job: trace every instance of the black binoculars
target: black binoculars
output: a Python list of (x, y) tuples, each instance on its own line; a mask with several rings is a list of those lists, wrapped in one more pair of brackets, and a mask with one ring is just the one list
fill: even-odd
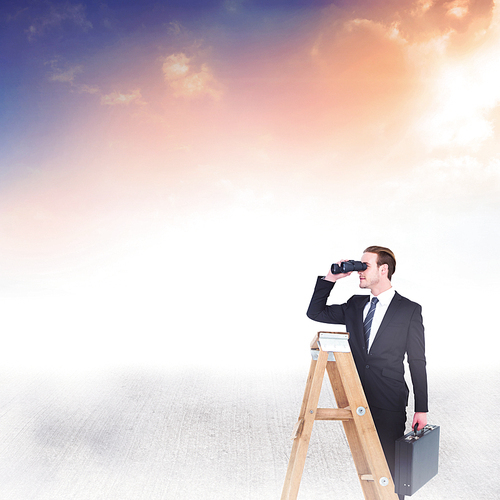
[(339, 265), (335, 263), (331, 265), (331, 274), (339, 274), (346, 273), (354, 271), (361, 271), (367, 269), (367, 265), (361, 261), (350, 260), (343, 262)]

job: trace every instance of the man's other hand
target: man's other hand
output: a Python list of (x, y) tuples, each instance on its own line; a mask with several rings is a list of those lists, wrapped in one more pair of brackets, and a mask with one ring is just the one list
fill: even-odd
[(417, 430), (422, 430), (427, 424), (427, 413), (423, 412), (416, 412), (414, 415), (412, 425), (412, 429), (414, 429), (416, 424), (418, 424)]

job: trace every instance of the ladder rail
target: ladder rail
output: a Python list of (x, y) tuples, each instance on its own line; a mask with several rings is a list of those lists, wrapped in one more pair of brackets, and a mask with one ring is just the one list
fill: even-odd
[[(293, 443), (282, 493), (281, 500), (296, 500), (304, 468), (314, 420), (326, 420), (341, 421), (347, 438), (365, 500), (398, 500), (394, 485), (378, 436), (364, 392), (347, 342), (345, 333), (319, 332), (310, 345), (315, 353), (312, 359), (300, 412), (292, 437)], [(338, 408), (317, 408), (326, 370)], [(320, 336), (327, 333), (329, 345), (338, 350), (332, 351), (322, 350)]]

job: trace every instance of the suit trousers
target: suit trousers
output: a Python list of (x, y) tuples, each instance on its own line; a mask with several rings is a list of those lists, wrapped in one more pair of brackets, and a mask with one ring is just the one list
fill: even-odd
[[(370, 408), (376, 429), (393, 479), (395, 475), (395, 441), (404, 435), (407, 415), (406, 414), (406, 410), (398, 411), (392, 411), (375, 408)], [(404, 499), (404, 495), (399, 495), (400, 500)]]

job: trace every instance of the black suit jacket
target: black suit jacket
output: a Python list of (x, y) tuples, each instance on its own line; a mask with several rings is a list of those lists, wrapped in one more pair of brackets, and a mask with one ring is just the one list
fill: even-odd
[(334, 284), (319, 277), (307, 313), (309, 318), (319, 322), (345, 325), (350, 335), (349, 341), (352, 353), (368, 402), (370, 406), (387, 410), (398, 411), (404, 410), (408, 402), (409, 391), (404, 378), (404, 358), (407, 353), (414, 394), (416, 412), (428, 412), (428, 404), (424, 330), (420, 305), (407, 299), (396, 293), (388, 308), (373, 342), (368, 355), (366, 351), (363, 329), (363, 310), (369, 299), (369, 295), (355, 295), (342, 305), (326, 305), (330, 293)]

